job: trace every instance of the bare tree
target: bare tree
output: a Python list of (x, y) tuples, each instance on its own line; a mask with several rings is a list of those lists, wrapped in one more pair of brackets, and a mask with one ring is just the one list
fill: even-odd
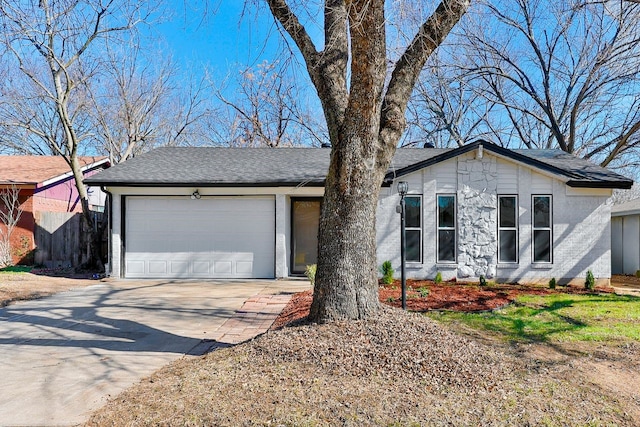
[(304, 96), (301, 86), (294, 83), (293, 79), (289, 77), (286, 63), (264, 61), (255, 67), (248, 67), (241, 71), (236, 78), (232, 78), (228, 85), (235, 93), (231, 96), (225, 95), (223, 89), (218, 90), (217, 97), (227, 108), (227, 118), (221, 121), (219, 116), (217, 126), (224, 125), (224, 139), (234, 146), (266, 146), (270, 147), (302, 145), (320, 146), (323, 142), (328, 142), (326, 127), (304, 103)]
[(487, 99), (501, 107), (503, 117), (508, 118), (516, 140), (528, 148), (545, 148), (556, 147), (594, 161), (603, 166), (627, 167), (637, 165), (640, 138), (640, 5), (623, 1), (594, 2), (589, 4), (574, 0), (550, 1), (515, 0), (497, 5), (487, 3), (483, 15), (483, 25), (469, 25), (466, 30), (472, 47), (475, 51), (473, 72), (483, 79), (488, 88), (484, 93)]
[(170, 146), (194, 144), (202, 136), (198, 133), (199, 125), (211, 112), (211, 100), (210, 86), (206, 77), (195, 79), (181, 76), (176, 65), (171, 59), (165, 59), (159, 54), (145, 57), (141, 52), (140, 45), (137, 40), (125, 45), (126, 49), (107, 47), (102, 70), (102, 78), (92, 81), (88, 86), (88, 92), (92, 105), (89, 111), (96, 130), (93, 136), (98, 152), (107, 152), (112, 163), (119, 163), (158, 145)]
[[(3, 125), (21, 129), (40, 141), (55, 154), (63, 156), (70, 166), (79, 195), (85, 221), (89, 229), (95, 230), (89, 207), (87, 190), (82, 181), (83, 175), (78, 157), (82, 142), (88, 139), (92, 131), (87, 111), (88, 97), (86, 91), (87, 84), (102, 64), (99, 48), (112, 41), (118, 34), (126, 32), (145, 20), (149, 13), (145, 2), (134, 0), (24, 0), (0, 0), (0, 22), (3, 28), (2, 39), (6, 53), (2, 58), (16, 68), (13, 77), (23, 81), (23, 92), (13, 105), (4, 103), (0, 114), (7, 119)], [(91, 260), (101, 268), (98, 239), (96, 235), (92, 240)], [(37, 107), (21, 115), (13, 114), (8, 110), (21, 108), (25, 101)]]
[(315, 25), (316, 19), (300, 19), (301, 14), (314, 17), (322, 13), (312, 9), (316, 2), (297, 2), (282, 0), (267, 0), (271, 12), (296, 45), (305, 61), (307, 70), (321, 102), (332, 146), (330, 166), (327, 175), (319, 231), (319, 252), (314, 297), (311, 309), (311, 318), (318, 321), (365, 318), (378, 311), (376, 252), (376, 211), (381, 184), (406, 124), (405, 113), (409, 98), (425, 62), (467, 10), (469, 0), (445, 0), (419, 20), (405, 50), (398, 56), (387, 48), (388, 19), (384, 0), (325, 0), (323, 8), (324, 40), (314, 42), (312, 36), (319, 31), (310, 31), (302, 24)]
[(13, 264), (11, 238), (16, 227), (22, 215), (23, 210), (19, 198), (20, 189), (15, 184), (7, 187), (0, 189), (0, 269)]
[[(473, 79), (467, 70), (466, 57), (463, 45), (455, 41), (440, 47), (436, 53), (430, 57), (413, 93), (408, 106), (408, 128), (403, 138), (403, 146), (430, 143), (437, 147), (461, 146), (473, 140), (480, 138), (495, 140), (496, 135), (504, 133), (501, 124), (492, 117), (496, 114), (496, 104), (487, 100), (483, 95), (483, 82), (479, 79)], [(455, 40), (460, 38), (452, 34)]]

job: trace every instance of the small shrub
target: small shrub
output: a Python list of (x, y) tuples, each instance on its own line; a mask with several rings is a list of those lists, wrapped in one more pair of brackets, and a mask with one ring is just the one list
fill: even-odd
[(635, 274), (636, 277), (640, 278), (640, 270), (637, 270)]
[(315, 286), (315, 280), (317, 265), (315, 264), (311, 264), (313, 265), (307, 265), (305, 270), (305, 274), (306, 276), (309, 280), (313, 289)]
[(380, 270), (383, 276), (382, 280), (384, 284), (392, 284), (394, 279), (393, 278), (394, 270), (392, 266), (391, 261), (388, 260), (383, 262), (380, 268)]
[(426, 287), (421, 287), (417, 289), (417, 290), (420, 295), (420, 297), (425, 298), (429, 295), (429, 289)]
[(389, 297), (385, 300), (390, 303), (394, 302), (395, 300), (395, 298), (390, 296), (391, 297)]
[(487, 286), (487, 282), (485, 277), (482, 274), (479, 279), (479, 282), (480, 286)]
[(551, 278), (549, 281), (549, 288), (551, 289), (555, 289), (556, 287), (556, 280), (555, 278)]
[(442, 276), (441, 272), (438, 271), (436, 274), (435, 278), (434, 280), (435, 284), (441, 284), (442, 282)]
[(593, 290), (595, 287), (595, 279), (593, 274), (591, 270), (588, 270), (586, 276), (585, 285), (585, 289), (589, 290)]

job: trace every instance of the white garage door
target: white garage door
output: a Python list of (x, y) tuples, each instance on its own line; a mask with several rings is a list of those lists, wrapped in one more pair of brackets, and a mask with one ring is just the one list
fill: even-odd
[(125, 277), (132, 278), (273, 278), (275, 261), (275, 205), (273, 197), (205, 197), (193, 200), (188, 197), (127, 197), (125, 212)]

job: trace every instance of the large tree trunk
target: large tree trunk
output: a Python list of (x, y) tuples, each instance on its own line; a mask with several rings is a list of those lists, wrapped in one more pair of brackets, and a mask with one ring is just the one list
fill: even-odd
[(310, 318), (318, 322), (333, 320), (366, 318), (378, 311), (376, 239), (376, 211), (381, 184), (404, 128), (406, 105), (419, 74), (428, 58), (468, 8), (470, 0), (442, 0), (434, 12), (422, 25), (396, 64), (385, 91), (387, 69), (385, 0), (326, 0), (324, 22), (325, 35), (323, 52), (318, 52), (310, 36), (286, 0), (267, 0), (272, 13), (295, 42), (305, 60), (308, 71), (322, 104), (332, 144), (331, 162), (327, 177), (319, 230), (319, 251), (315, 289)]
[(315, 293), (310, 315), (316, 321), (366, 318), (379, 309), (377, 283), (376, 238), (376, 211), (380, 187), (384, 173), (388, 166), (388, 160), (380, 164), (379, 153), (383, 147), (379, 138), (382, 96), (386, 72), (386, 45), (384, 21), (384, 2), (354, 1), (348, 9), (352, 56), (350, 94), (344, 116), (339, 124), (328, 121), (332, 136), (333, 149), (327, 178), (319, 232), (319, 255)]
[(382, 177), (364, 159), (355, 164), (352, 160), (355, 156), (347, 149), (337, 149), (333, 156), (327, 179), (318, 235), (319, 243), (318, 274), (315, 286), (313, 303), (311, 309), (310, 317), (317, 321), (364, 318), (377, 311), (379, 307), (378, 297), (376, 251), (376, 210)]

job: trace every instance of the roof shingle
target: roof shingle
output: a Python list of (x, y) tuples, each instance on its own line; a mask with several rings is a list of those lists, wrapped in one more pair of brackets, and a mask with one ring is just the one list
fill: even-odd
[[(6, 156), (0, 156), (0, 184), (6, 185), (15, 184), (30, 184), (35, 185), (66, 174), (70, 172), (70, 168), (63, 157), (59, 156)], [(80, 163), (83, 167), (105, 160), (107, 157), (79, 157)]]
[[(202, 147), (161, 147), (100, 172), (84, 181), (93, 185), (130, 186), (211, 186), (322, 186), (329, 166), (330, 148), (250, 148)], [(629, 188), (633, 181), (584, 160), (558, 150), (509, 150), (499, 147), (500, 154), (514, 157), (535, 167), (545, 167), (553, 173), (560, 174), (582, 186), (612, 186), (609, 188)], [(433, 164), (468, 151), (469, 145), (455, 149), (415, 148), (398, 149), (389, 168), (388, 177), (414, 166)], [(481, 142), (492, 151), (496, 146), (486, 142)]]

